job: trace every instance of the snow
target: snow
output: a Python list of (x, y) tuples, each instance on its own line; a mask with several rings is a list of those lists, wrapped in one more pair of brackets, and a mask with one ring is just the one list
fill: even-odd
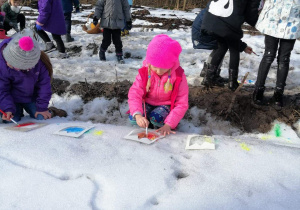
[[(1, 135), (0, 140), (0, 210), (13, 209), (117, 209), (257, 209), (300, 209), (300, 138), (290, 127), (278, 122), (273, 122), (273, 129), (267, 134), (249, 134), (232, 127), (229, 122), (217, 120), (204, 110), (200, 110), (194, 107), (190, 109), (191, 121), (183, 120), (176, 134), (168, 136), (151, 145), (146, 145), (123, 139), (123, 137), (136, 127), (130, 125), (125, 114), (128, 109), (127, 102), (120, 104), (120, 113), (116, 99), (97, 98), (85, 104), (80, 97), (67, 94), (60, 96), (54, 94), (51, 100), (51, 105), (67, 110), (69, 116), (65, 118), (55, 118), (44, 122), (49, 125), (26, 133), (22, 132), (7, 130), (12, 124), (0, 124)], [(83, 46), (80, 57), (71, 57), (67, 59), (54, 59), (55, 53), (50, 54), (54, 69), (54, 76), (75, 83), (79, 81), (86, 81), (116, 82), (116, 73), (119, 81), (125, 79), (133, 81), (143, 60), (127, 58), (124, 65), (117, 64), (114, 53), (107, 53), (107, 62), (100, 62), (98, 57), (85, 47), (90, 43), (101, 44), (102, 36), (87, 34), (81, 30), (81, 25), (72, 26), (72, 34), (76, 41), (65, 46), (69, 47), (77, 45)], [(147, 45), (156, 34), (164, 33), (179, 41), (183, 48), (180, 59), (190, 85), (200, 85), (199, 73), (210, 51), (194, 50), (190, 39), (191, 29), (182, 29), (170, 31), (157, 29), (151, 30), (134, 27), (129, 36), (122, 38), (125, 53), (129, 52), (134, 56), (145, 57)], [(260, 56), (241, 54), (240, 76), (250, 71), (249, 79), (255, 80), (259, 63), (264, 50), (264, 36), (253, 36), (245, 35), (243, 39)], [(210, 151), (201, 150), (197, 151), (185, 150), (187, 135), (203, 133), (210, 133), (216, 140), (216, 150)], [(291, 59), (291, 68), (287, 82), (289, 88), (299, 85), (297, 77), (300, 71), (300, 45), (297, 40)], [(52, 134), (67, 125), (92, 125), (96, 127), (79, 138), (72, 138)], [(148, 8), (153, 16), (172, 17), (171, 14), (193, 20), (199, 10), (187, 12)], [(86, 16), (93, 10), (87, 10), (78, 14), (72, 14), (73, 19), (86, 21)], [(266, 85), (273, 85), (276, 78), (275, 69), (271, 69)], [(228, 55), (226, 55), (223, 66), (224, 70), (228, 67)], [(203, 120), (207, 121), (206, 125), (194, 126)], [(32, 121), (28, 115), (21, 122)], [(281, 136), (276, 137), (276, 129), (280, 129)], [(227, 72), (223, 70), (221, 75), (226, 76)], [(115, 52), (112, 44), (109, 50)], [(300, 127), (299, 122), (296, 127)]]

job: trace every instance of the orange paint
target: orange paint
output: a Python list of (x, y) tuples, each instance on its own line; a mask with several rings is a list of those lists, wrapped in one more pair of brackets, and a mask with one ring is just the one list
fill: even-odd
[(150, 140), (154, 140), (159, 137), (158, 135), (154, 133), (148, 132), (148, 136), (145, 132), (141, 133), (138, 133), (138, 137), (139, 139), (142, 138), (148, 138)]

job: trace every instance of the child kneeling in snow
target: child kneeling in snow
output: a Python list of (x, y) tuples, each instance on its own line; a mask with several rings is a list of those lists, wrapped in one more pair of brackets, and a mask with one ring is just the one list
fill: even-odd
[[(188, 108), (188, 92), (189, 90), (184, 70), (180, 67), (179, 56), (182, 50), (180, 44), (166, 35), (156, 35), (149, 44), (146, 54), (146, 58), (143, 63), (143, 67), (140, 69), (135, 81), (131, 87), (128, 94), (128, 101), (130, 110), (130, 114), (129, 118), (132, 124), (137, 124), (141, 127), (145, 128), (149, 126), (149, 121), (156, 127), (160, 127), (157, 131), (164, 135), (174, 133), (171, 129), (175, 129), (180, 121), (184, 116)], [(143, 103), (145, 103), (146, 114), (144, 112), (143, 107)]]
[(29, 36), (17, 36), (12, 39), (7, 39), (1, 42), (0, 47), (0, 109), (4, 111), (7, 114), (2, 116), (4, 122), (8, 121), (12, 118), (16, 121), (20, 121), (23, 116), (23, 109), (33, 118), (40, 120), (45, 119), (49, 119), (54, 116), (67, 116), (66, 112), (52, 107), (48, 109), (48, 105), (51, 98), (51, 89), (52, 65), (47, 55), (40, 50), (38, 42), (33, 39)]

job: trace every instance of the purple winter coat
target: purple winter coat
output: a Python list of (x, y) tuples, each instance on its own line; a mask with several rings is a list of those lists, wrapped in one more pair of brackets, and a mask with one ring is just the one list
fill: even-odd
[(38, 3), (38, 7), (39, 15), (37, 21), (42, 24), (43, 24), (42, 29), (51, 33), (58, 35), (62, 35), (66, 34), (66, 29), (63, 11), (62, 7), (61, 0), (39, 0)]
[(37, 111), (42, 112), (48, 110), (48, 105), (52, 95), (51, 88), (50, 77), (47, 69), (43, 62), (40, 60), (34, 68), (27, 72), (14, 70), (8, 67), (5, 60), (3, 56), (3, 50), (5, 46), (12, 39), (6, 39), (0, 43), (0, 105), (0, 109), (6, 112), (11, 112), (14, 114), (16, 111), (15, 103), (26, 103), (35, 102), (36, 104)]

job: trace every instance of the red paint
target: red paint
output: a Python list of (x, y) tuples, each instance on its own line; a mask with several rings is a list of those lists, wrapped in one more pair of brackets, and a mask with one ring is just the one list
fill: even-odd
[(31, 125), (32, 125), (36, 124), (31, 122), (30, 123), (26, 123), (20, 124), (17, 126), (14, 127), (23, 127)]
[(139, 140), (141, 138), (148, 138), (150, 140), (155, 140), (157, 137), (158, 139), (158, 135), (154, 133), (150, 133), (150, 131), (146, 136), (146, 133), (144, 132), (140, 133), (138, 135)]

